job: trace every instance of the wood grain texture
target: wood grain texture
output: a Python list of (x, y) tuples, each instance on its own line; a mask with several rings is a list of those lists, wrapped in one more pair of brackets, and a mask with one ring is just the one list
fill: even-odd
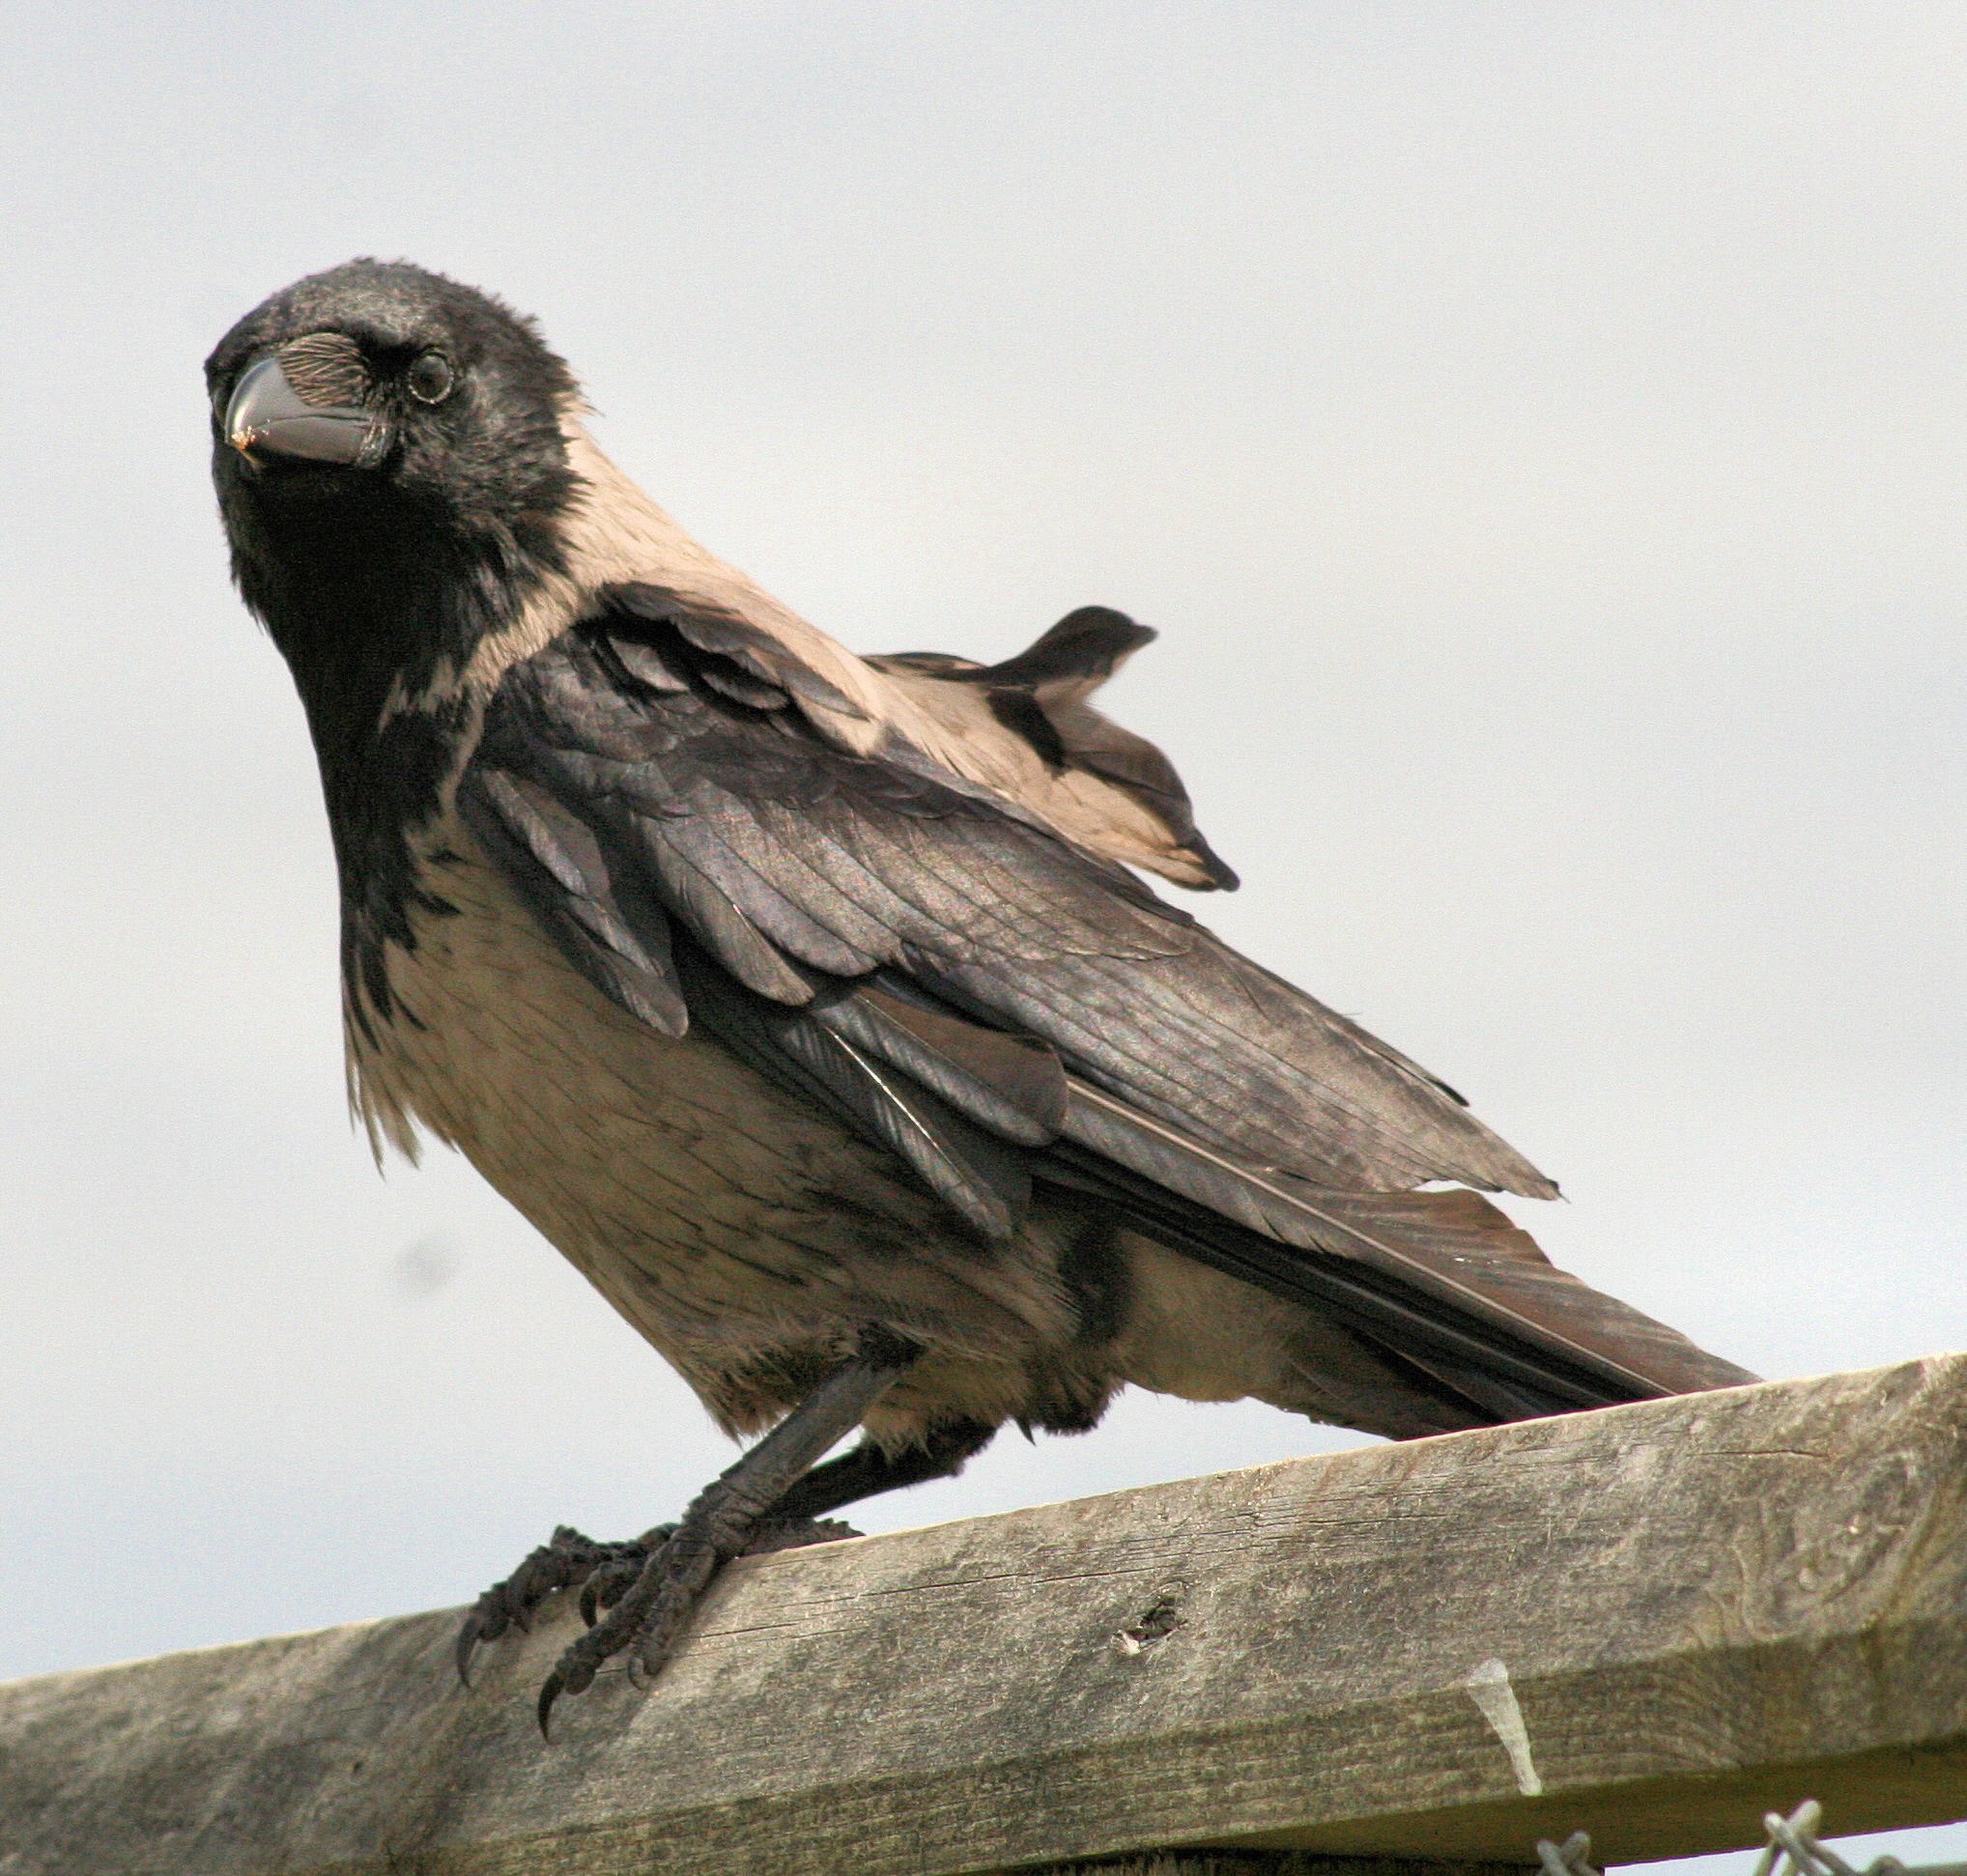
[[(246, 1872), (730, 1876), (946, 1876), (1200, 1846), (1297, 1848), (1335, 1856), (1531, 1862), (1536, 1838), (1585, 1827), (1614, 1862), (1749, 1844), (1763, 1810), (1819, 1796), (1840, 1833), (1967, 1816), (1967, 1355), (1691, 1397), (1328, 1456), (741, 1563), (712, 1594), (678, 1657), (646, 1698), (615, 1674), (560, 1712), (551, 1747), (532, 1730), (532, 1693), (578, 1619), (569, 1607), (489, 1654), (474, 1691), (460, 1690), (446, 1661), (457, 1613), (439, 1611), (0, 1687), (0, 1876), (245, 1876)], [(1114, 1639), (1164, 1603), (1180, 1624), (1130, 1653)]]

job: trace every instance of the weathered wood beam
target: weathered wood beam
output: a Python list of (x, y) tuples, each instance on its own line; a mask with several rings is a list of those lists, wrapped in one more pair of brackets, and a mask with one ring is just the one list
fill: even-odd
[(578, 1619), (570, 1607), (489, 1653), (470, 1692), (447, 1664), (456, 1612), (421, 1614), (0, 1687), (0, 1868), (7, 1876), (381, 1872), (943, 1876), (1182, 1846), (1288, 1846), (1338, 1856), (1532, 1862), (1535, 1839), (1588, 1828), (1601, 1858), (1627, 1862), (1748, 1844), (1762, 1811), (1819, 1796), (1840, 1833), (1967, 1816), (1967, 1355), (1772, 1385), (1330, 1456), (744, 1562), (714, 1592), (682, 1653), (645, 1697), (617, 1674), (558, 1710), (552, 1746), (533, 1730), (532, 1693)]

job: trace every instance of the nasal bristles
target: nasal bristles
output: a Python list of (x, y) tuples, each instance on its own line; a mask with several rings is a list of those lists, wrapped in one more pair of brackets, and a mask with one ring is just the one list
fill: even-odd
[(290, 384), (304, 404), (322, 409), (363, 405), (373, 384), (356, 342), (338, 332), (321, 331), (299, 336), (279, 348), (280, 366)]

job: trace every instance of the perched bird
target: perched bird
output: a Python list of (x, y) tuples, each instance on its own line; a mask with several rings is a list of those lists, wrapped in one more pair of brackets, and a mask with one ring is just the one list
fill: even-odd
[(541, 1690), (540, 1720), (617, 1652), (653, 1671), (720, 1563), (747, 1549), (841, 1534), (825, 1516), (866, 1495), (956, 1470), (1003, 1426), (1079, 1432), (1128, 1383), (1199, 1401), (1254, 1397), (1315, 1419), (1399, 1438), (1750, 1380), (1748, 1374), (1560, 1271), (1480, 1191), (1551, 1198), (1556, 1188), (1416, 1064), (1230, 949), (1142, 883), (1140, 870), (1196, 890), (1233, 886), (1163, 754), (1098, 713), (1092, 695), (1153, 633), (1103, 607), (1073, 611), (1021, 655), (991, 667), (935, 654), (856, 657), (697, 544), (595, 448), (576, 380), (530, 325), (492, 298), (413, 266), (360, 260), (299, 281), (242, 319), (208, 360), (216, 488), (239, 589), (291, 666), (318, 755), (340, 879), (344, 1011), (352, 1099), (376, 1147), (413, 1152), (419, 1131), (459, 1149), (681, 1374), (729, 1435), (767, 1434), (670, 1525), (615, 1545), (562, 1531), (480, 1600), (459, 1639), (460, 1665), (556, 1589), (580, 1585), (590, 1623)]

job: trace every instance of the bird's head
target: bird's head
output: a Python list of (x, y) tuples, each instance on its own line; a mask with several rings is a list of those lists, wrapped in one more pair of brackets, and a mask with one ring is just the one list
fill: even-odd
[(491, 297), (412, 265), (357, 260), (301, 280), (265, 300), (228, 331), (206, 364), (214, 441), (214, 473), (240, 588), (303, 680), (330, 673), (414, 682), (418, 667), (462, 663), (478, 638), (523, 603), (527, 583), (556, 565), (556, 526), (579, 484), (568, 464), (562, 425), (579, 399), (573, 376), (528, 323)]

